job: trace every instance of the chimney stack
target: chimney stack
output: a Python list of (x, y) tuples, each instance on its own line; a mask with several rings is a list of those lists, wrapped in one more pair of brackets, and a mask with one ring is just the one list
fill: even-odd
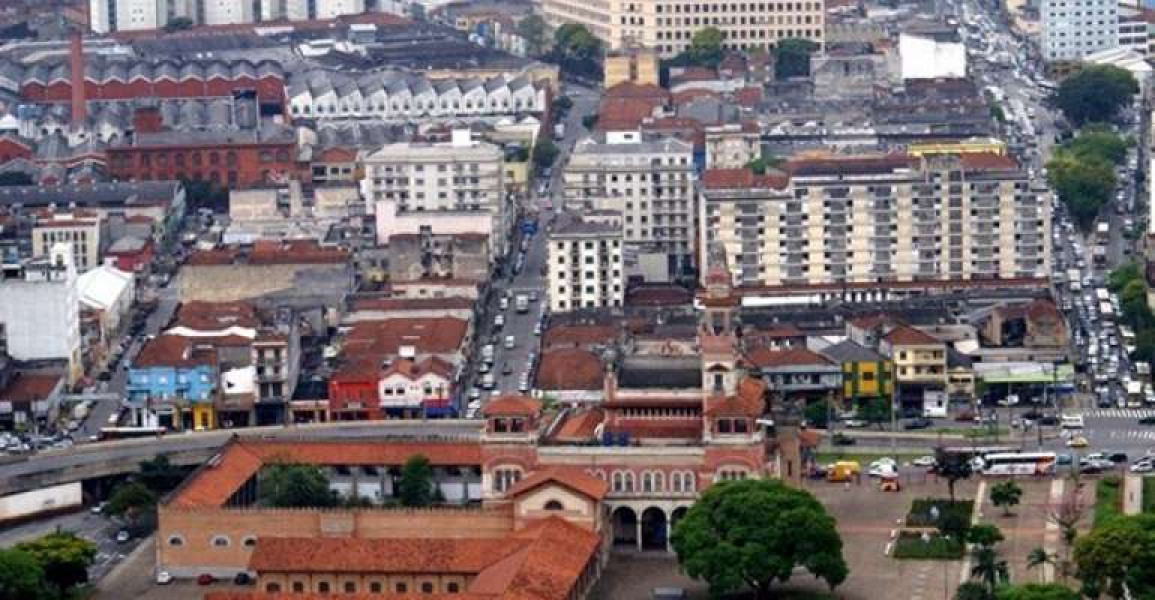
[(69, 65), (71, 73), (71, 125), (74, 130), (83, 126), (87, 117), (85, 82), (85, 71), (83, 51), (82, 33), (78, 30), (73, 32), (71, 36)]

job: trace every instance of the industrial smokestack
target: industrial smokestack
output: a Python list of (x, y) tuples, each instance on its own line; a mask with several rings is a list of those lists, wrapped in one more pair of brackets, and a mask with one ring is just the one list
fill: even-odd
[(74, 130), (84, 126), (87, 116), (85, 82), (85, 71), (82, 36), (81, 31), (74, 31), (71, 36), (69, 65), (71, 73), (71, 125)]

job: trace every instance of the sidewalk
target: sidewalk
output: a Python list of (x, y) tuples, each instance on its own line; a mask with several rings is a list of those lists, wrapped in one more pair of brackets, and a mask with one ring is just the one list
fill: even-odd
[(1143, 477), (1135, 474), (1129, 474), (1124, 477), (1123, 502), (1123, 515), (1135, 515), (1142, 512), (1143, 498)]

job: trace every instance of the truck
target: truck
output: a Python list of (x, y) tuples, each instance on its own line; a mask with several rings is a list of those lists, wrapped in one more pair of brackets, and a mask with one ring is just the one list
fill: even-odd
[(1110, 226), (1109, 222), (1103, 221), (1097, 224), (1096, 229), (1096, 234), (1100, 240), (1105, 241), (1109, 239), (1110, 233)]
[(553, 133), (556, 140), (560, 140), (564, 139), (565, 135), (566, 127), (564, 123), (556, 123), (554, 127)]
[(493, 344), (486, 344), (482, 349), (482, 358), (484, 362), (491, 364), (494, 362), (494, 357), (495, 349)]
[(82, 491), (80, 482), (73, 482), (0, 497), (0, 523), (27, 521), (37, 517), (74, 511), (80, 509), (82, 505)]
[(518, 313), (524, 313), (528, 312), (529, 305), (528, 296), (525, 294), (518, 294), (515, 299), (515, 308)]

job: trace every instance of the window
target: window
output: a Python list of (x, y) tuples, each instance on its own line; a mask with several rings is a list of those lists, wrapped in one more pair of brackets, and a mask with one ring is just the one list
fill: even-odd
[(343, 584), (343, 589), (345, 593), (356, 593), (356, 583), (348, 581)]
[(304, 591), (304, 582), (297, 581), (298, 582), (293, 582), (292, 587), (292, 592), (303, 593)]
[(265, 591), (269, 593), (276, 593), (281, 591), (281, 587), (279, 583), (271, 582), (266, 584)]
[(383, 589), (383, 586), (381, 582), (374, 581), (369, 584), (369, 589), (371, 593), (382, 593)]
[(544, 509), (553, 511), (556, 510), (564, 510), (564, 506), (559, 501), (555, 500), (550, 500), (544, 505)]
[(329, 582), (322, 581), (318, 583), (318, 592), (324, 594), (328, 593), (331, 591)]
[(407, 593), (408, 589), (407, 584), (399, 582), (395, 586), (395, 593)]
[(228, 536), (219, 535), (212, 538), (211, 543), (212, 547), (227, 547), (231, 544)]
[(242, 540), (242, 546), (248, 548), (255, 547), (257, 541), (255, 536), (249, 535), (251, 536), (245, 536)]
[(184, 542), (183, 537), (178, 534), (173, 534), (168, 539), (168, 545), (176, 547), (183, 546)]
[(447, 592), (453, 594), (459, 593), (460, 587), (458, 583), (454, 582), (447, 583), (446, 590)]
[(434, 585), (430, 582), (425, 582), (421, 584), (421, 589), (422, 593), (427, 594), (432, 594), (434, 591)]

